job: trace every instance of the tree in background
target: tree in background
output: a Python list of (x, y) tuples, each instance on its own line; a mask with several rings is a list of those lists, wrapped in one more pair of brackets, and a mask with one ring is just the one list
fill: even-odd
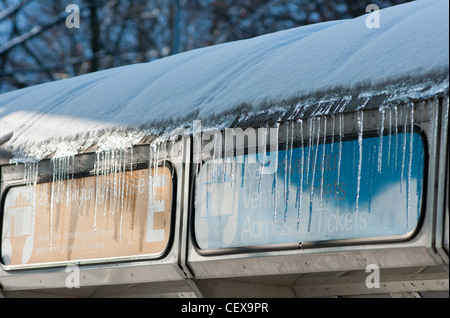
[[(211, 45), (248, 38), (299, 26), (326, 21), (351, 18), (365, 14), (366, 3), (354, 0), (292, 0), (155, 0), (151, 1), (137, 0), (0, 0), (0, 93), (41, 83), (70, 77), (118, 66), (150, 61), (181, 52)], [(65, 22), (68, 15), (66, 8), (68, 4), (76, 4), (80, 9), (80, 28), (67, 28)], [(370, 1), (382, 8), (402, 3), (409, 0), (376, 0)]]

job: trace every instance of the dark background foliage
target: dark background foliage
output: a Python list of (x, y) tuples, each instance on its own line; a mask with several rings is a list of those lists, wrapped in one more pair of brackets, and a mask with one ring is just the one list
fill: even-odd
[[(248, 38), (299, 26), (326, 21), (352, 18), (365, 14), (366, 6), (371, 3), (377, 4), (380, 9), (409, 1), (407, 0), (374, 0), (370, 2), (351, 0), (296, 0), (292, 1), (282, 0), (155, 0), (151, 1), (133, 0), (0, 0), (0, 93), (50, 81), (66, 78), (118, 66), (150, 61), (181, 52), (211, 45)], [(80, 28), (66, 28), (66, 6), (72, 3), (78, 5), (81, 11), (80, 18)]]

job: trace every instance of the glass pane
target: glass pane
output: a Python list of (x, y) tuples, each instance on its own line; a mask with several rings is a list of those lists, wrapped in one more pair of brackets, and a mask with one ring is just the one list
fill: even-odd
[[(201, 249), (214, 249), (292, 243), (365, 238), (396, 237), (409, 234), (416, 228), (420, 216), (423, 182), (424, 158), (424, 147), (421, 136), (415, 133), (404, 133), (390, 136), (368, 138), (344, 141), (340, 143), (314, 144), (310, 146), (284, 149), (272, 154), (251, 154), (231, 159), (209, 161), (202, 166), (197, 180), (195, 222), (195, 241)], [(235, 160), (235, 165), (229, 160)], [(276, 164), (278, 169), (272, 169)]]
[[(170, 168), (159, 166), (155, 180), (153, 170), (149, 177), (149, 170), (139, 170), (107, 175), (67, 180), (50, 183), (37, 184), (35, 188), (24, 186), (14, 187), (9, 190), (4, 201), (2, 243), (2, 262), (6, 265), (19, 265), (88, 260), (145, 255), (158, 255), (166, 249), (170, 235), (172, 200), (172, 180)], [(154, 186), (149, 192), (149, 183)]]

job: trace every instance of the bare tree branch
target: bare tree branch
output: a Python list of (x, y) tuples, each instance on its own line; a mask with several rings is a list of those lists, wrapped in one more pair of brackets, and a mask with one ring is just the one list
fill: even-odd
[(14, 6), (12, 6), (1, 12), (0, 13), (0, 21), (1, 21), (13, 15), (14, 15), (20, 10), (27, 4), (28, 4), (29, 0), (22, 0)]
[(39, 35), (43, 32), (60, 23), (66, 19), (66, 14), (64, 13), (59, 16), (51, 21), (51, 22), (44, 25), (39, 25), (34, 27), (30, 30), (21, 35), (14, 38), (6, 43), (0, 47), (0, 56), (8, 52), (17, 46), (22, 44), (27, 41)]

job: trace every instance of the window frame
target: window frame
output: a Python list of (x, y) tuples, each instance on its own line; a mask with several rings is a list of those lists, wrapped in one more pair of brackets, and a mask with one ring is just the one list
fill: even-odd
[[(5, 206), (5, 201), (10, 190), (14, 188), (27, 186), (22, 180), (19, 182), (10, 182), (3, 190), (0, 196), (0, 232), (1, 236), (0, 243), (0, 266), (6, 271), (18, 271), (32, 269), (40, 269), (66, 266), (75, 264), (80, 265), (106, 265), (116, 263), (123, 263), (141, 261), (159, 261), (165, 258), (173, 248), (174, 244), (176, 216), (177, 190), (178, 181), (177, 172), (173, 163), (167, 158), (164, 162), (158, 161), (158, 167), (164, 167), (168, 168), (171, 175), (172, 189), (170, 224), (169, 228), (170, 232), (168, 238), (167, 243), (163, 251), (152, 254), (130, 255), (126, 256), (93, 258), (78, 260), (70, 260), (54, 262), (47, 262), (26, 264), (10, 265), (4, 264), (3, 259), (2, 245), (3, 237), (3, 229)], [(137, 163), (132, 163), (132, 167), (126, 167), (125, 172), (131, 171), (150, 170), (152, 169), (149, 162), (139, 162)], [(81, 179), (91, 177), (96, 177), (92, 170), (85, 170), (74, 173), (74, 179)], [(44, 176), (38, 176), (37, 184), (51, 183), (51, 176), (46, 175)]]
[[(309, 249), (314, 249), (328, 247), (340, 247), (362, 245), (370, 245), (384, 243), (398, 243), (410, 241), (415, 238), (422, 229), (425, 217), (427, 202), (428, 185), (429, 163), (429, 147), (427, 137), (423, 129), (414, 123), (413, 130), (421, 139), (423, 146), (423, 171), (421, 203), (418, 221), (414, 229), (410, 232), (403, 235), (363, 238), (342, 239), (318, 241), (313, 241), (293, 243), (268, 244), (210, 249), (202, 249), (197, 242), (196, 236), (195, 217), (196, 179), (202, 167), (207, 161), (202, 161), (198, 166), (198, 171), (194, 165), (191, 175), (189, 202), (189, 224), (190, 240), (195, 250), (199, 255), (204, 256), (237, 255), (250, 253), (284, 251), (295, 251)], [(363, 130), (363, 138), (379, 137), (379, 132), (374, 129)], [(342, 141), (349, 141), (358, 140), (358, 133), (352, 132), (343, 135)], [(297, 148), (302, 145), (307, 146), (307, 139), (302, 140), (294, 139), (294, 144), (293, 148)], [(397, 125), (397, 134), (410, 133), (410, 126), (405, 130), (403, 125)], [(278, 151), (286, 149), (286, 142), (278, 142)], [(327, 134), (325, 144), (331, 143), (333, 137)], [(389, 136), (389, 129), (384, 128), (383, 136)], [(244, 148), (244, 154), (248, 155), (249, 146)], [(322, 137), (320, 140), (319, 145), (324, 144)], [(224, 158), (226, 152), (222, 151), (222, 158)], [(269, 152), (269, 144), (265, 150)], [(395, 136), (392, 130), (391, 136)], [(237, 148), (233, 147), (233, 153)], [(288, 124), (288, 121), (281, 124)], [(208, 161), (214, 159), (210, 158)]]

